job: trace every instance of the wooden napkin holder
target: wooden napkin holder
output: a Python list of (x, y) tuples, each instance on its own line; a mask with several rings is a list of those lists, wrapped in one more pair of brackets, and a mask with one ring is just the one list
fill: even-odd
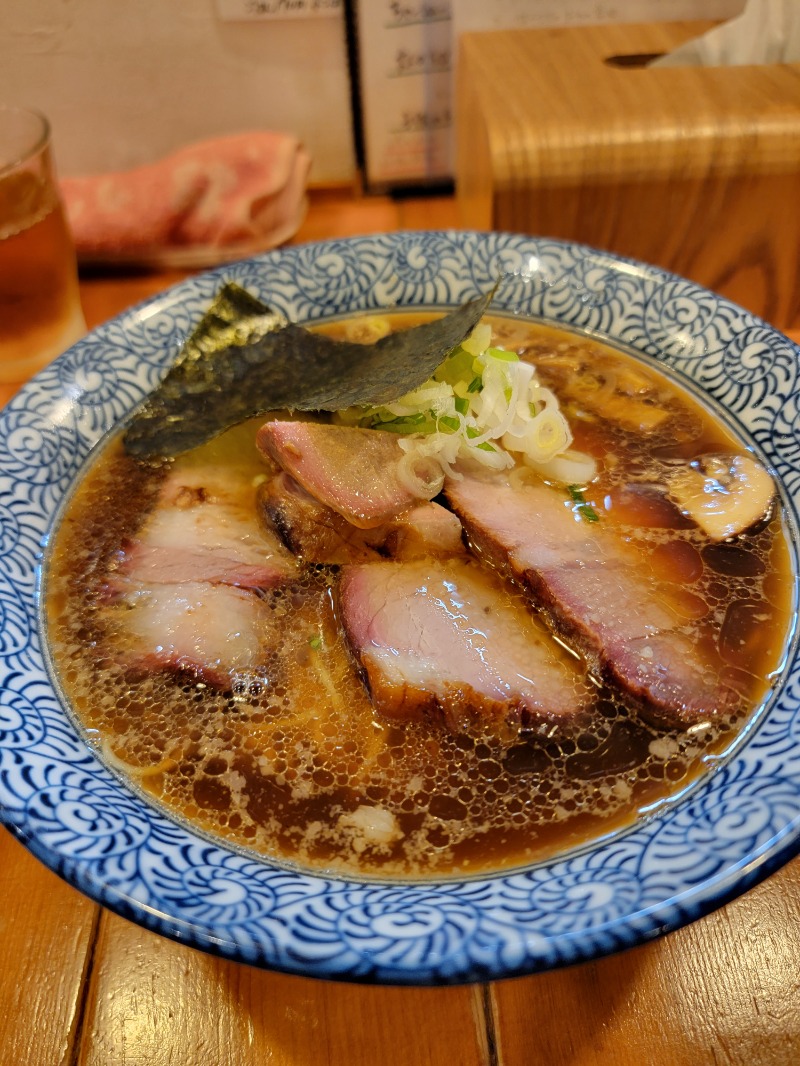
[(782, 328), (800, 324), (800, 64), (706, 68), (646, 66), (649, 57), (674, 50), (680, 43), (711, 28), (709, 21), (636, 25), (613, 25), (474, 33), (461, 36), (457, 78), (457, 190), (462, 224), (471, 228), (505, 230), (578, 241), (665, 267), (720, 292)]

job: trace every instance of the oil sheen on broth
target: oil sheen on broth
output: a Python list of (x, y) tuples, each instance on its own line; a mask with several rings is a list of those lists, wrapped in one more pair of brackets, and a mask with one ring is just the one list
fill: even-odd
[[(104, 607), (104, 580), (110, 560), (152, 504), (168, 464), (135, 461), (112, 440), (79, 486), (56, 536), (47, 571), (49, 640), (60, 681), (93, 746), (149, 796), (201, 829), (301, 867), (380, 877), (462, 876), (526, 865), (627, 824), (683, 788), (732, 745), (750, 714), (672, 732), (646, 725), (595, 679), (580, 681), (592, 709), (587, 718), (538, 736), (453, 735), (437, 723), (392, 724), (375, 714), (335, 620), (335, 568), (316, 567), (292, 585), (271, 595), (271, 646), (265, 654), (262, 678), (223, 694), (189, 676), (125, 666), (112, 613)], [(515, 320), (493, 319), (496, 340), (536, 363), (539, 379), (558, 393), (575, 435), (575, 446), (602, 458), (599, 475), (586, 496), (604, 523), (617, 528), (639, 552), (642, 569), (674, 581), (698, 641), (715, 635), (730, 677), (755, 709), (764, 698), (783, 656), (792, 606), (789, 553), (779, 514), (764, 528), (730, 543), (712, 544), (657, 491), (672, 465), (702, 453), (743, 450), (697, 403), (661, 375), (627, 356), (585, 337)], [(252, 441), (259, 421), (237, 428), (173, 463), (214, 462), (251, 470), (253, 485), (267, 470)], [(420, 316), (395, 316), (401, 326), (416, 324)], [(326, 327), (335, 336), (354, 325)]]

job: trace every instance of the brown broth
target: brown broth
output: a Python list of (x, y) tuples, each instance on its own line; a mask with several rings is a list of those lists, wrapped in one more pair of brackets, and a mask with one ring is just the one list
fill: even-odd
[[(536, 363), (540, 380), (558, 392), (579, 446), (601, 459), (601, 474), (586, 493), (589, 504), (640, 552), (643, 569), (673, 583), (693, 638), (716, 650), (728, 678), (746, 695), (740, 712), (723, 721), (701, 722), (684, 732), (654, 729), (593, 678), (582, 682), (593, 703), (590, 717), (543, 736), (452, 735), (439, 723), (392, 724), (375, 715), (337, 624), (333, 608), (336, 568), (314, 568), (292, 587), (266, 595), (275, 624), (262, 682), (221, 694), (193, 677), (126, 667), (120, 620), (103, 596), (108, 565), (124, 538), (133, 535), (153, 501), (167, 464), (143, 464), (125, 455), (118, 441), (109, 444), (78, 487), (54, 540), (48, 567), (48, 636), (57, 675), (92, 744), (151, 798), (203, 830), (301, 867), (377, 877), (461, 876), (519, 867), (622, 827), (684, 789), (729, 748), (769, 690), (784, 653), (792, 607), (792, 578), (788, 547), (779, 513), (764, 528), (731, 544), (712, 545), (655, 490), (672, 464), (704, 451), (742, 451), (741, 445), (696, 402), (656, 371), (589, 338), (515, 320), (495, 319), (500, 341)], [(234, 463), (254, 480), (267, 470), (253, 443), (255, 424), (247, 424), (176, 462)], [(360, 830), (359, 808), (389, 811), (400, 836), (380, 842)], [(651, 425), (644, 438), (635, 421)], [(616, 405), (621, 421), (605, 416)], [(402, 326), (420, 320), (397, 315)], [(627, 414), (618, 396), (631, 399)]]

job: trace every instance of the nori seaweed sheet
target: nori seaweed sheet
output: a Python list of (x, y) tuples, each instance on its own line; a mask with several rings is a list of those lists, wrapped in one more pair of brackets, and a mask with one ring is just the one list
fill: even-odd
[(280, 313), (272, 310), (246, 290), (234, 283), (226, 283), (219, 291), (210, 307), (184, 344), (169, 373), (170, 378), (185, 377), (190, 371), (189, 366), (212, 355), (216, 351), (258, 341), (269, 331), (288, 325), (287, 319)]
[(456, 345), (466, 338), (484, 314), (492, 298), (494, 290), (429, 323), (392, 333), (369, 345), (333, 339), (285, 321), (238, 286), (225, 285), (207, 313), (190, 336), (170, 371), (133, 417), (123, 438), (127, 453), (140, 457), (173, 456), (206, 442), (229, 427), (258, 414), (284, 409), (310, 412), (340, 410), (356, 404), (381, 404), (390, 402), (423, 383)]

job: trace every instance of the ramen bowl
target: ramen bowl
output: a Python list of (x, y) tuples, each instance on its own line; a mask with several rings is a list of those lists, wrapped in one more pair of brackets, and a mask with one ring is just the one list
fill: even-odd
[(0, 819), (40, 860), (90, 898), (150, 930), (233, 960), (301, 975), (374, 983), (433, 985), (505, 978), (596, 958), (682, 926), (745, 891), (800, 851), (800, 671), (794, 634), (788, 634), (784, 664), (763, 707), (726, 753), (709, 759), (704, 773), (655, 812), (630, 826), (531, 866), (495, 875), (403, 882), (328, 876), (290, 867), (201, 832), (144, 797), (97, 755), (59, 691), (46, 647), (41, 562), (61, 507), (95, 448), (154, 388), (224, 281), (235, 281), (295, 321), (311, 323), (387, 307), (445, 310), (489, 289), (503, 275), (492, 312), (530, 317), (594, 335), (662, 367), (716, 413), (772, 471), (778, 483), (793, 569), (797, 574), (797, 503), (800, 496), (799, 349), (771, 327), (717, 295), (660, 270), (577, 245), (507, 234), (402, 232), (287, 248), (192, 278), (90, 333), (23, 388), (0, 416)]

